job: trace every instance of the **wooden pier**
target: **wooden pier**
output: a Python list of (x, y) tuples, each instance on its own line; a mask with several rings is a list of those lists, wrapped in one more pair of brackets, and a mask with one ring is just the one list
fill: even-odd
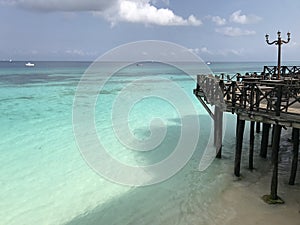
[[(238, 178), (240, 175), (240, 169), (245, 125), (245, 121), (250, 121), (249, 167), (250, 171), (254, 168), (253, 164), (255, 128), (257, 133), (259, 133), (262, 125), (262, 134), (260, 151), (260, 155), (263, 159), (267, 157), (268, 144), (270, 131), (272, 126), (272, 159), (273, 171), (270, 194), (263, 197), (264, 200), (269, 203), (284, 203), (277, 194), (278, 180), (278, 155), (280, 147), (281, 128), (287, 129), (288, 127), (292, 128), (293, 154), (289, 184), (293, 185), (295, 181), (297, 169), (299, 146), (300, 112), (300, 66), (282, 66), (280, 71), (281, 79), (276, 79), (277, 67), (265, 66), (260, 75), (256, 73), (241, 75), (237, 73), (234, 77), (226, 76), (200, 75), (197, 76), (197, 86), (194, 93), (209, 114), (214, 119), (215, 127), (214, 135), (217, 151), (217, 157), (221, 159), (222, 125), (223, 112), (229, 112), (237, 115), (236, 136), (236, 143), (234, 173)], [(215, 106), (215, 112), (211, 111), (208, 105)]]

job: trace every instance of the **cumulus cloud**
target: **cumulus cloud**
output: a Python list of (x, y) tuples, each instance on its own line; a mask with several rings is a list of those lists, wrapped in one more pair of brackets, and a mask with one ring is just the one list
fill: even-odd
[(186, 19), (183, 18), (174, 14), (172, 10), (165, 8), (161, 8), (159, 9), (149, 3), (149, 1), (143, 1), (121, 0), (119, 8), (119, 19), (122, 21), (137, 23), (153, 24), (160, 25), (187, 25), (198, 26), (203, 23), (195, 17), (196, 16), (191, 15)]
[[(83, 0), (0, 0), (0, 3), (13, 5), (13, 6), (27, 9), (43, 11), (91, 11), (98, 15), (102, 16), (109, 21), (114, 24), (121, 21), (135, 23), (152, 24), (166, 26), (198, 26), (203, 23), (193, 15), (188, 16), (188, 18), (184, 18), (175, 14), (171, 9), (165, 8), (159, 8), (153, 5), (154, 0)], [(166, 0), (161, 0), (164, 4), (168, 5), (170, 1)]]
[(236, 37), (237, 36), (243, 36), (252, 35), (256, 34), (256, 32), (252, 30), (246, 30), (238, 28), (232, 27), (224, 27), (222, 28), (217, 28), (215, 31), (222, 34), (226, 36)]
[(189, 51), (195, 54), (199, 54), (203, 53), (211, 55), (213, 55), (213, 52), (211, 51), (206, 47), (201, 47), (203, 48), (197, 48), (189, 49)]
[(211, 18), (212, 22), (213, 22), (218, 25), (221, 26), (226, 24), (226, 19), (224, 18), (219, 17), (221, 16), (214, 16), (212, 17)]
[(241, 12), (243, 11), (239, 10), (234, 12), (230, 15), (229, 21), (230, 20), (232, 22), (242, 24), (250, 24), (259, 22), (261, 19), (261, 17), (254, 15), (242, 15)]

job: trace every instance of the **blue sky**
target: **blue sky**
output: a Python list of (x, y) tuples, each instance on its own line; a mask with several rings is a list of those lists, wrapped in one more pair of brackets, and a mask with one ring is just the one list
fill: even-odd
[(174, 42), (187, 48), (199, 55), (204, 61), (277, 61), (277, 46), (268, 46), (265, 42), (265, 34), (270, 33), (270, 40), (276, 39), (278, 30), (282, 31), (282, 36), (286, 40), (286, 32), (291, 31), (291, 42), (283, 47), (283, 60), (300, 60), (300, 0), (275, 0), (271, 1), (243, 0), (123, 0), (0, 0), (0, 60), (6, 60), (11, 58), (15, 60), (93, 60), (113, 48), (129, 42), (144, 40), (160, 40)]

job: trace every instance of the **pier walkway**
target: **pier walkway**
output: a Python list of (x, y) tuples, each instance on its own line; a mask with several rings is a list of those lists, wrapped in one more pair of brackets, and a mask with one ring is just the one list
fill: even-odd
[[(223, 112), (229, 112), (237, 115), (236, 140), (235, 165), (234, 172), (236, 176), (240, 177), (240, 168), (245, 121), (250, 121), (250, 138), (249, 161), (249, 169), (253, 169), (254, 135), (254, 128), (258, 134), (262, 125), (262, 132), (260, 156), (266, 158), (271, 125), (273, 127), (272, 136), (272, 153), (273, 173), (271, 185), (271, 194), (263, 197), (265, 201), (271, 203), (281, 203), (283, 202), (277, 194), (278, 172), (278, 155), (280, 144), (281, 129), (291, 127), (293, 130), (292, 140), (294, 145), (294, 152), (289, 183), (293, 185), (295, 181), (298, 161), (299, 143), (300, 115), (300, 66), (282, 66), (280, 71), (281, 79), (276, 79), (276, 75), (277, 67), (265, 66), (263, 70), (260, 74), (256, 73), (242, 75), (238, 74), (234, 76), (226, 76), (223, 74), (219, 76), (209, 75), (198, 75), (196, 89), (194, 89), (194, 94), (205, 108), (215, 122), (215, 129), (221, 129), (222, 123)], [(222, 130), (215, 130), (215, 139), (221, 141), (222, 134)], [(221, 158), (221, 147), (217, 147), (217, 157)], [(211, 111), (209, 106), (215, 106), (215, 112)]]

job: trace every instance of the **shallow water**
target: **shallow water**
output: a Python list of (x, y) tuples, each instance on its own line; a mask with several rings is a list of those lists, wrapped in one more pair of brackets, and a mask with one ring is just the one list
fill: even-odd
[[(194, 80), (174, 67), (154, 65), (140, 67), (132, 66), (120, 71), (102, 89), (95, 105), (95, 129), (100, 140), (111, 155), (124, 163), (132, 165), (149, 165), (160, 161), (172, 153), (181, 134), (182, 118), (187, 117), (200, 120), (200, 134), (195, 153), (186, 165), (175, 175), (163, 182), (145, 187), (130, 187), (111, 182), (99, 175), (86, 163), (78, 149), (73, 129), (72, 108), (77, 85), (82, 75), (90, 64), (77, 62), (36, 62), (35, 68), (25, 68), (23, 62), (4, 63), (0, 62), (0, 153), (0, 182), (1, 186), (0, 199), (0, 213), (1, 223), (14, 225), (25, 224), (164, 224), (214, 224), (215, 215), (209, 206), (218, 198), (231, 182), (233, 150), (234, 146), (235, 118), (228, 114), (223, 145), (223, 160), (215, 160), (205, 172), (198, 171), (199, 161), (208, 142), (211, 130), (211, 119), (191, 92), (195, 86)], [(122, 90), (141, 77), (148, 77), (140, 84), (133, 87), (127, 94), (146, 96), (125, 114), (118, 114), (116, 127), (124, 127), (127, 123), (134, 137), (143, 141), (151, 137), (152, 132), (160, 132), (162, 125), (167, 127), (165, 139), (153, 151), (145, 152), (132, 151), (118, 139), (112, 126), (113, 120), (111, 114), (116, 100)], [(164, 93), (174, 94), (173, 89), (165, 86), (163, 82), (157, 82), (157, 77), (174, 81), (186, 94), (195, 108), (195, 113), (181, 115), (177, 109), (185, 105), (179, 100), (172, 104), (164, 99), (157, 98), (157, 91), (164, 89)], [(211, 65), (213, 72), (233, 71), (260, 70), (260, 65), (247, 63), (220, 63)], [(156, 124), (151, 131), (149, 125), (151, 120), (158, 117), (163, 119), (163, 124)], [(124, 95), (123, 104), (130, 96)], [(92, 144), (87, 140), (86, 145)], [(190, 130), (191, 136), (194, 130)]]

